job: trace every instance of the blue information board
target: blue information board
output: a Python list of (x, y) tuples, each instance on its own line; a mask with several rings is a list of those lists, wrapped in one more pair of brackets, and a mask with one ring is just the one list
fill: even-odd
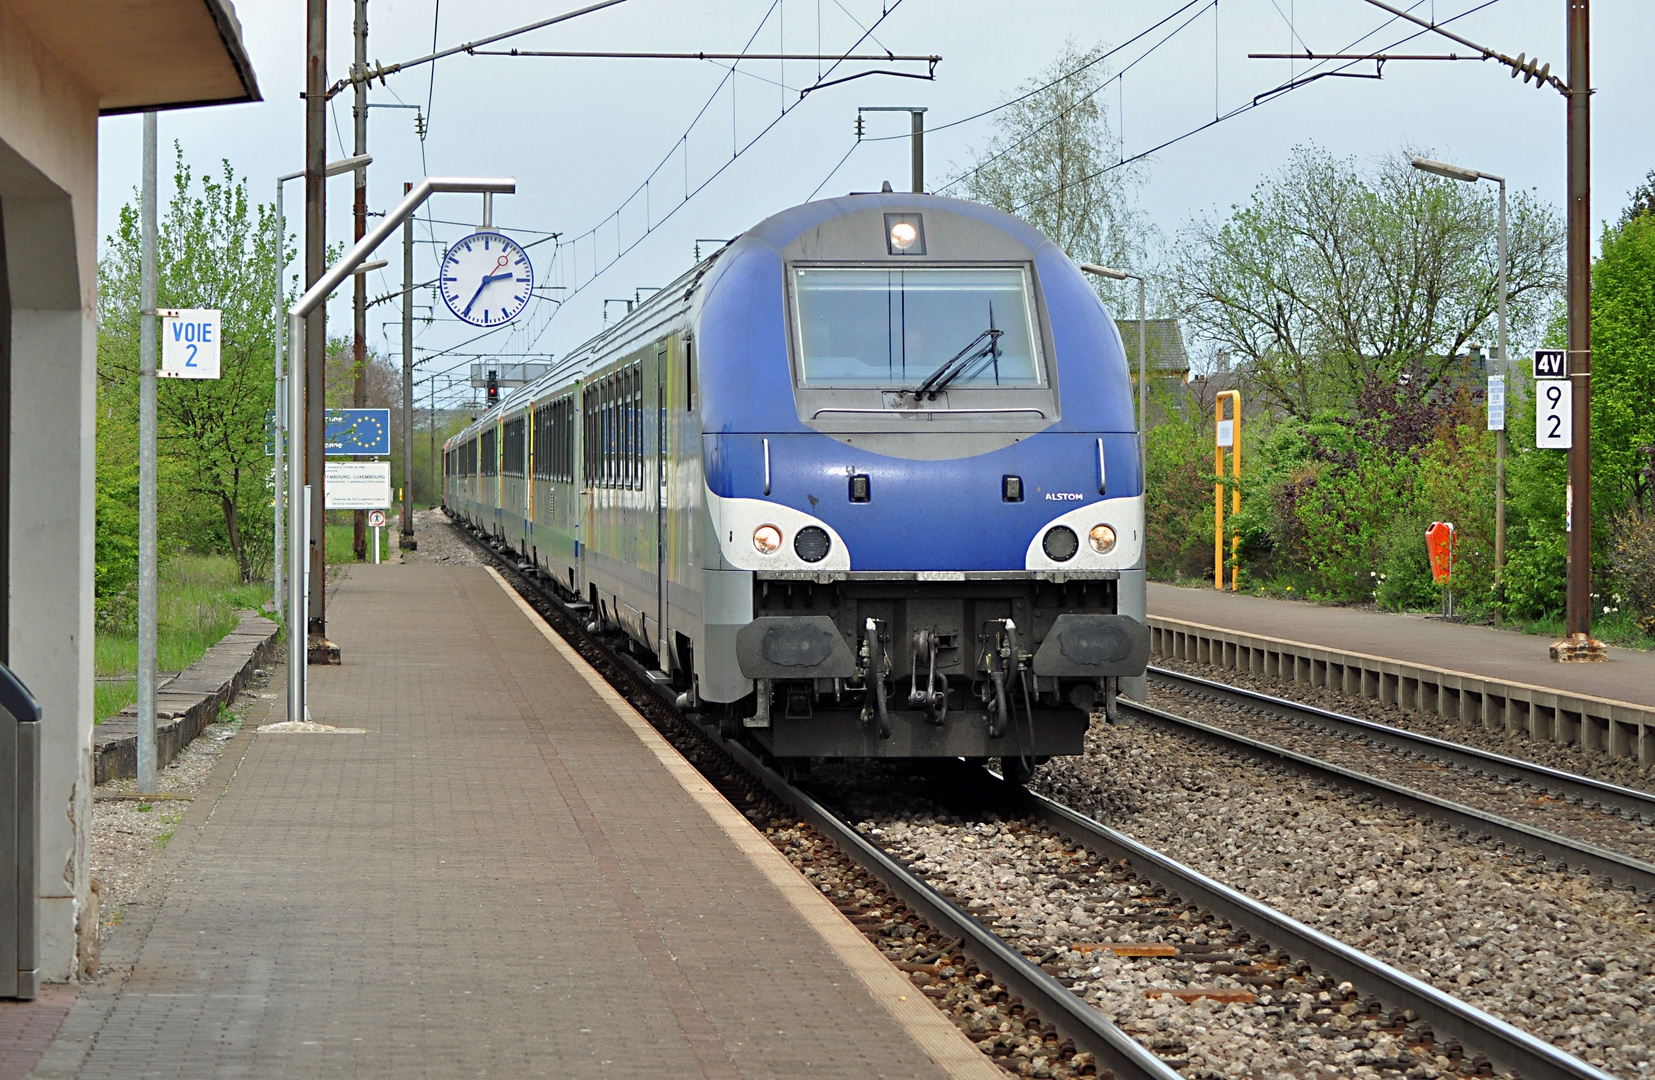
[(328, 409), (325, 415), (324, 453), (329, 456), (388, 456), (390, 452), (389, 433), (389, 409)]

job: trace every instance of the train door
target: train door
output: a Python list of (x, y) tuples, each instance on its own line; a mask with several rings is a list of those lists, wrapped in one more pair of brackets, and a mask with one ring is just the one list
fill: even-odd
[(657, 657), (659, 670), (670, 671), (668, 603), (668, 581), (670, 569), (667, 556), (668, 550), (668, 390), (669, 350), (667, 340), (656, 345), (656, 449), (657, 497), (656, 520), (656, 571), (658, 623)]

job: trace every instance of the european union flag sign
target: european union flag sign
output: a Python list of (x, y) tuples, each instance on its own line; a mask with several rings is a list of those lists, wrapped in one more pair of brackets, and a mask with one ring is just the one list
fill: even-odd
[(325, 415), (324, 453), (328, 456), (388, 456), (390, 452), (389, 439), (389, 409), (328, 409)]

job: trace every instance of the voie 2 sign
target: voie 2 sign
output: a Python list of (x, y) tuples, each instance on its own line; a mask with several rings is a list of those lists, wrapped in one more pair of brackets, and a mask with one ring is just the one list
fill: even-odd
[(220, 351), (221, 311), (213, 309), (174, 309), (160, 311), (162, 336), (161, 363), (156, 376), (166, 378), (203, 379), (219, 379), (221, 370)]

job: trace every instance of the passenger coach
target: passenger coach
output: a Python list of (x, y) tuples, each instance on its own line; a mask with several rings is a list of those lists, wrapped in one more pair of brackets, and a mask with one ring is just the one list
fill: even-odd
[(1040, 757), (1078, 753), (1093, 708), (1110, 707), (1121, 680), (1142, 677), (1148, 653), (1143, 565), (1144, 499), (1127, 365), (1116, 328), (1077, 267), (1045, 237), (1009, 214), (937, 196), (884, 193), (851, 196), (794, 207), (757, 225), (448, 441), (444, 458), (444, 508), (513, 549), (599, 631), (622, 635), (691, 708), (717, 713), (728, 735), (743, 731), (776, 756), (1000, 757), (1024, 773)]

